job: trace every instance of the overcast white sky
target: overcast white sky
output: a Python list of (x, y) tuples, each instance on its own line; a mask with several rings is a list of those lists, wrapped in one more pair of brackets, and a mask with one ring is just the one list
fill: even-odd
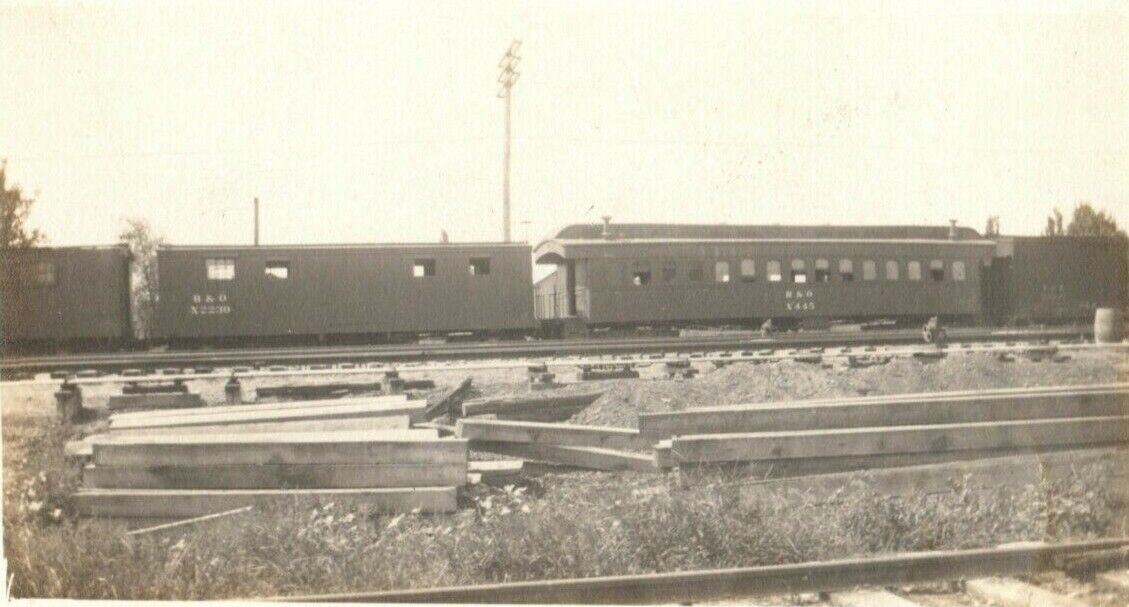
[(6, 3), (0, 0), (0, 157), (8, 159), (9, 178), (39, 195), (31, 220), (57, 245), (114, 242), (124, 216), (143, 216), (174, 243), (244, 243), (252, 239), (252, 196), (263, 199), (262, 238), (267, 243), (434, 241), (444, 228), (458, 241), (501, 238), (502, 102), (495, 97), (498, 60), (512, 39), (523, 40), (521, 78), (515, 89), (513, 191), (516, 237), (537, 240), (561, 225), (612, 215), (618, 221), (762, 223), (945, 223), (950, 217), (980, 230), (988, 214), (999, 214), (1005, 233), (1035, 233), (1052, 207), (1090, 200), (1129, 226), (1129, 14), (1124, 3), (1019, 3), (984, 11), (973, 4), (914, 5), (900, 2), (786, 3), (332, 3)]

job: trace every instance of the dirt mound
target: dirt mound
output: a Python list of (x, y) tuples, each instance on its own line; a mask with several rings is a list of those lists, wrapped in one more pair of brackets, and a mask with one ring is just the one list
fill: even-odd
[(842, 360), (828, 366), (788, 361), (758, 364), (738, 363), (704, 373), (695, 379), (682, 381), (625, 380), (604, 382), (609, 391), (586, 409), (572, 418), (572, 423), (636, 428), (639, 413), (672, 411), (720, 405), (882, 394), (1057, 385), (1104, 383), (1129, 380), (1129, 363), (1121, 353), (1090, 352), (1075, 355), (1066, 362), (1035, 361), (1020, 357), (1010, 362), (999, 361), (994, 355), (955, 353), (942, 360), (894, 359), (886, 364), (858, 369), (850, 368)]

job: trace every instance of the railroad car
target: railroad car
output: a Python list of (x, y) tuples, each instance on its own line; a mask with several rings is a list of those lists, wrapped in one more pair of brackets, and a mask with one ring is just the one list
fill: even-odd
[(996, 245), (969, 228), (906, 226), (736, 226), (633, 224), (606, 225), (569, 225), (534, 249), (535, 262), (554, 266), (554, 271), (535, 285), (536, 315), (540, 320), (565, 324), (581, 322), (589, 327), (648, 324), (707, 323), (757, 323), (771, 318), (781, 327), (819, 319), (891, 319), (917, 322), (935, 315), (959, 323), (983, 320), (982, 280), (986, 268), (990, 266)]
[(0, 339), (4, 351), (107, 348), (119, 347), (132, 339), (130, 300), (130, 254), (127, 245), (116, 246), (9, 248), (0, 249)]
[(1124, 308), (1129, 300), (1129, 242), (1124, 238), (1054, 236), (1050, 237), (995, 237), (997, 248), (991, 268), (991, 278), (986, 289), (986, 305), (990, 312), (990, 320), (995, 324), (1008, 324), (1090, 322), (1099, 307)]
[(324, 342), (391, 340), (423, 333), (453, 333), (518, 335), (534, 331), (536, 324), (532, 311), (530, 247), (524, 244), (389, 244), (282, 246), (166, 246), (159, 249), (160, 299), (157, 314), (157, 337), (170, 343), (193, 342), (222, 343), (226, 340), (269, 342), (313, 341)]

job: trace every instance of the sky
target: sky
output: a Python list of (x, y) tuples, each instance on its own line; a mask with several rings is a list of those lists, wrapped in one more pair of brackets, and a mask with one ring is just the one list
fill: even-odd
[(1004, 234), (1037, 234), (1050, 210), (1089, 201), (1129, 226), (1129, 2), (936, 3), (890, 2), (446, 2), (442, 3), (308, 2), (0, 2), (0, 158), (6, 158), (9, 178), (37, 197), (30, 221), (56, 245), (113, 243), (126, 217), (143, 217), (169, 242), (181, 244), (250, 243), (253, 232), (252, 198), (260, 197), (262, 243), (429, 242), (445, 230), (454, 241), (498, 241), (502, 233), (503, 102), (496, 97), (499, 59), (512, 40), (521, 39), (520, 78), (513, 90), (513, 232), (516, 239), (538, 241), (568, 223), (598, 221), (757, 224), (946, 224), (950, 218), (982, 231), (988, 215), (998, 215)]

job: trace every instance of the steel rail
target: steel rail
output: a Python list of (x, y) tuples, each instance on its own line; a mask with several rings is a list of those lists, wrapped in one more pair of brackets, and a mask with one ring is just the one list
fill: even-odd
[(804, 563), (740, 568), (506, 583), (390, 591), (362, 592), (271, 598), (275, 601), (310, 602), (573, 604), (648, 604), (699, 601), (725, 598), (835, 591), (864, 586), (893, 586), (991, 576), (1003, 576), (1040, 572), (1056, 568), (1056, 558), (1066, 555), (1120, 547), (1129, 544), (1129, 537), (1087, 541), (962, 550), (907, 553)]
[[(555, 356), (606, 353), (664, 352), (706, 348), (734, 350), (756, 348), (782, 348), (812, 346), (832, 347), (837, 346), (920, 343), (920, 331), (908, 330), (798, 333), (775, 337), (726, 336), (567, 340), (553, 340), (456, 344), (414, 344), (371, 346), (352, 346), (185, 351), (156, 351), (27, 357), (0, 357), (0, 371), (10, 373), (27, 373), (88, 370), (119, 370), (138, 367), (155, 368), (164, 366), (298, 364), (359, 362), (378, 362), (526, 356)], [(978, 329), (953, 329), (949, 331), (950, 340), (981, 341), (1007, 339), (1062, 339), (1089, 336), (1093, 331), (1083, 326), (1013, 332)]]

